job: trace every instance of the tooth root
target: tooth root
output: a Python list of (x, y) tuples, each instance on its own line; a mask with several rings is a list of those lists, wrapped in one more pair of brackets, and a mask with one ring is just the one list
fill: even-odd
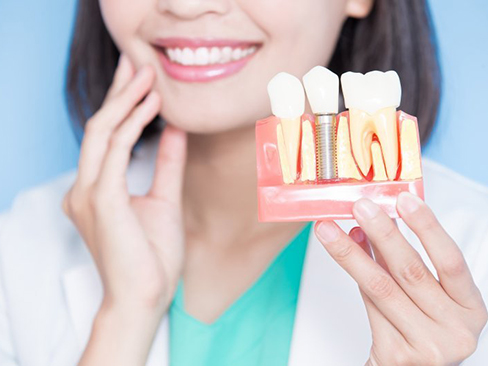
[(357, 167), (352, 154), (349, 129), (348, 122), (346, 117), (341, 117), (339, 120), (337, 130), (337, 158), (338, 178), (351, 178), (361, 180), (362, 178)]
[(315, 147), (313, 130), (311, 122), (312, 121), (306, 120), (302, 124), (302, 130), (301, 153), (301, 175), (300, 177), (301, 181), (316, 181), (316, 164)]
[(277, 125), (277, 139), (279, 156), (282, 175), (283, 181), (286, 184), (290, 184), (294, 182), (291, 175), (287, 155), (287, 151), (284, 140), (282, 127), (281, 123)]
[(374, 141), (371, 146), (372, 158), (373, 171), (374, 171), (373, 181), (387, 181), (388, 179), (386, 172), (382, 153), (380, 144), (376, 141)]
[(295, 180), (297, 175), (298, 156), (300, 140), (300, 135), (301, 117), (291, 119), (283, 118), (281, 120), (284, 142), (286, 148), (287, 158), (292, 179)]
[(355, 109), (351, 109), (349, 112), (350, 132), (352, 148), (352, 152), (359, 168), (364, 176), (367, 176), (371, 167), (371, 146), (374, 129), (373, 121), (370, 115), (363, 111)]
[(405, 180), (417, 179), (422, 177), (420, 154), (420, 146), (418, 138), (418, 134), (415, 122), (407, 119), (402, 122), (400, 136), (400, 144), (402, 164), (401, 170), (400, 179)]
[(375, 132), (381, 145), (381, 151), (382, 149), (387, 175), (389, 180), (393, 180), (396, 178), (398, 166), (398, 132), (396, 114), (396, 108), (390, 107), (378, 111), (374, 116)]
[(369, 172), (372, 163), (371, 150), (372, 140), (374, 133), (377, 136), (383, 153), (388, 180), (395, 180), (398, 167), (398, 137), (396, 115), (396, 111), (395, 107), (389, 107), (377, 111), (373, 116), (363, 111), (355, 109), (350, 109), (351, 138), (352, 150), (357, 163), (362, 173), (366, 176)]

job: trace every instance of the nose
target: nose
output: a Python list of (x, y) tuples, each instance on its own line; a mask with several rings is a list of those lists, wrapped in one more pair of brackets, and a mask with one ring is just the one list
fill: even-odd
[(229, 0), (158, 0), (158, 10), (163, 13), (169, 13), (179, 18), (189, 20), (194, 19), (206, 14), (224, 14), (230, 9)]

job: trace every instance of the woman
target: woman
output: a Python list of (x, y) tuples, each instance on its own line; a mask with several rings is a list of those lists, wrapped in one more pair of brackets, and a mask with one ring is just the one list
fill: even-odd
[[(488, 191), (433, 163), (423, 162), (428, 206), (411, 194), (400, 195), (397, 208), (403, 219), (397, 226), (375, 204), (362, 198), (353, 209), (357, 222), (317, 223), (312, 234), (310, 223), (262, 224), (257, 221), (254, 131), (254, 121), (270, 114), (265, 83), (280, 70), (301, 76), (314, 65), (329, 65), (335, 72), (392, 69), (399, 71), (404, 89), (402, 109), (419, 117), (423, 142), (431, 131), (438, 104), (438, 71), (425, 1), (355, 0), (258, 1), (218, 0), (199, 1), (181, 0), (140, 1), (80, 0), (67, 81), (71, 108), (85, 127), (78, 170), (18, 197), (11, 211), (1, 217), (0, 365), (76, 365), (177, 365), (399, 365), (455, 365), (469, 358), (467, 364), (484, 365), (488, 359), (488, 339), (480, 335), (488, 317), (482, 297), (488, 295), (487, 251)], [(166, 121), (162, 138), (158, 116)]]

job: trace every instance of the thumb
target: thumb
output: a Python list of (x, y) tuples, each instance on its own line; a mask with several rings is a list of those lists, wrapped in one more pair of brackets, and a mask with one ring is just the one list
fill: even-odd
[(181, 199), (184, 172), (186, 163), (187, 133), (169, 124), (166, 124), (160, 139), (156, 161), (156, 166), (152, 185), (147, 195), (172, 202), (179, 203)]

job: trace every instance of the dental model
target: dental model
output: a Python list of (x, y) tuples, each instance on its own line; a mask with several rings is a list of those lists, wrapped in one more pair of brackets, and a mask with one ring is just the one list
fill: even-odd
[(423, 198), (423, 186), (421, 165), (420, 142), (416, 118), (398, 110), (401, 100), (401, 84), (397, 73), (393, 71), (384, 72), (374, 71), (364, 74), (348, 72), (342, 75), (341, 80), (346, 110), (339, 114), (339, 77), (322, 66), (316, 66), (303, 76), (303, 82), (313, 115), (304, 114), (305, 94), (301, 81), (291, 74), (280, 73), (273, 78), (268, 85), (273, 116), (257, 121), (256, 130), (259, 217), (260, 221), (310, 221), (320, 219), (351, 219), (353, 203), (364, 196), (373, 200), (392, 217), (398, 217), (396, 210), (396, 197), (405, 190)]

